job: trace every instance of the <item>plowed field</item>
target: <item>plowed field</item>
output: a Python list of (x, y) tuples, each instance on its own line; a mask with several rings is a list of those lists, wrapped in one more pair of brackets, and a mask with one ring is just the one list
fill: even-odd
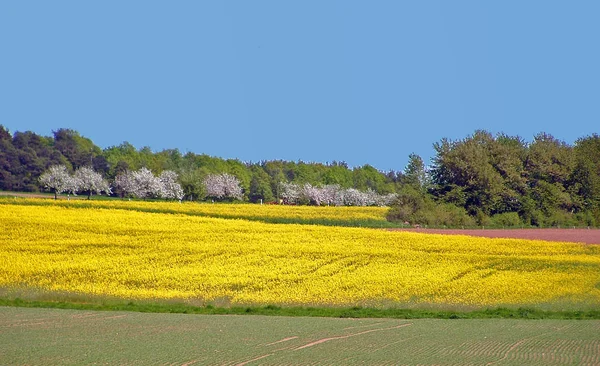
[(591, 244), (600, 244), (600, 229), (556, 229), (552, 228), (544, 229), (439, 229), (411, 228), (409, 229), (389, 229), (394, 230), (408, 231), (431, 234), (458, 235), (462, 235), (493, 238), (510, 238), (534, 240), (538, 240), (562, 242), (573, 242)]

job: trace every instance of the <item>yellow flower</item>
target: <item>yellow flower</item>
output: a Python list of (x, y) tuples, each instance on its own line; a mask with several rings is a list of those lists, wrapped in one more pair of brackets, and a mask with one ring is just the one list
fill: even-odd
[(384, 231), (375, 229), (289, 224), (275, 224), (239, 219), (226, 219), (217, 217), (330, 218), (344, 220), (359, 217), (381, 220), (386, 212), (376, 208), (294, 207), (247, 205), (222, 205), (111, 201), (56, 203), (27, 202), (23, 204), (0, 203), (0, 286), (6, 288), (29, 289), (137, 299), (176, 299), (224, 304), (244, 304), (401, 306), (411, 304), (488, 306), (492, 305), (563, 304), (600, 304), (600, 246), (507, 239), (494, 239)]

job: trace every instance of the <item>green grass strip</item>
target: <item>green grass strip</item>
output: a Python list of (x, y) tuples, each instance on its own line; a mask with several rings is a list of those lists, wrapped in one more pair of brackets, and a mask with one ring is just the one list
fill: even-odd
[(272, 305), (251, 307), (232, 307), (196, 306), (180, 303), (149, 303), (141, 302), (137, 303), (132, 301), (117, 303), (83, 303), (56, 301), (38, 301), (16, 298), (12, 299), (0, 299), (0, 306), (36, 308), (47, 308), (110, 311), (126, 311), (156, 313), (209, 314), (216, 315), (259, 315), (305, 317), (365, 318), (426, 319), (424, 318), (445, 319), (577, 319), (583, 320), (600, 319), (600, 310), (549, 311), (532, 308), (518, 308), (512, 309), (503, 307), (470, 311), (447, 311), (412, 309), (401, 309), (395, 308), (383, 309), (354, 307), (350, 308), (304, 307), (281, 307)]

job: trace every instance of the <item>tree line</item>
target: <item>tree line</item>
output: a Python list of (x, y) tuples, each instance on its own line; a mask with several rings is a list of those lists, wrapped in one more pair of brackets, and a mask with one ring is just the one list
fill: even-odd
[[(326, 204), (335, 202), (378, 202), (392, 205), (388, 219), (412, 224), (458, 226), (520, 226), (600, 225), (600, 137), (596, 134), (579, 138), (572, 146), (546, 133), (539, 133), (530, 143), (519, 137), (479, 130), (461, 140), (443, 139), (433, 145), (435, 154), (429, 166), (418, 155), (410, 154), (408, 165), (401, 171), (382, 172), (369, 165), (351, 168), (344, 162), (325, 163), (281, 160), (245, 162), (189, 152), (182, 154), (177, 148), (153, 152), (148, 146), (137, 149), (128, 142), (102, 149), (73, 129), (58, 129), (50, 136), (41, 136), (30, 131), (11, 133), (0, 124), (0, 190), (36, 192), (42, 188), (39, 177), (52, 166), (63, 165), (69, 173), (87, 166), (109, 181), (146, 169), (155, 174), (157, 181), (163, 172), (174, 172), (182, 191), (176, 195), (186, 200), (201, 200), (218, 198), (237, 199), (253, 202), (278, 202), (283, 199), (296, 203)], [(239, 187), (230, 194), (221, 194), (228, 179), (235, 179)], [(117, 184), (110, 194), (121, 195), (128, 192)]]
[(431, 225), (516, 227), (521, 226), (600, 226), (600, 136), (596, 134), (580, 138), (572, 146), (546, 133), (538, 133), (530, 144), (519, 137), (502, 134), (493, 135), (486, 131), (480, 130), (463, 139), (455, 140), (444, 139), (434, 144), (435, 154), (431, 166), (426, 167), (418, 156), (412, 155), (405, 171), (405, 183), (398, 192), (398, 198), (387, 218), (392, 220), (412, 222)]
[[(165, 171), (175, 172), (182, 191), (181, 199), (190, 200), (221, 199), (226, 200), (236, 199), (253, 202), (278, 202), (285, 199), (290, 203), (309, 203), (313, 198), (321, 204), (322, 188), (328, 186), (337, 188), (338, 196), (351, 189), (373, 196), (373, 192), (383, 195), (395, 193), (398, 176), (396, 172), (383, 173), (369, 165), (350, 169), (345, 162), (320, 163), (298, 162), (278, 160), (254, 162), (245, 162), (235, 159), (226, 159), (190, 152), (182, 154), (177, 148), (154, 152), (148, 147), (137, 149), (128, 142), (102, 149), (97, 146), (88, 138), (71, 129), (59, 129), (53, 132), (53, 136), (41, 136), (31, 131), (11, 133), (0, 124), (0, 190), (31, 192), (37, 192), (45, 188), (38, 178), (52, 166), (64, 166), (68, 172), (75, 172), (84, 167), (89, 167), (113, 184), (111, 194), (117, 196), (125, 195), (155, 197), (161, 197), (156, 180), (153, 184), (148, 175), (156, 174), (157, 178)], [(134, 172), (139, 182), (156, 187), (145, 191), (154, 193), (141, 194), (125, 183), (134, 181)], [(372, 202), (350, 190), (345, 201), (349, 202), (351, 194), (359, 198), (357, 202)], [(226, 194), (218, 192), (226, 189)]]

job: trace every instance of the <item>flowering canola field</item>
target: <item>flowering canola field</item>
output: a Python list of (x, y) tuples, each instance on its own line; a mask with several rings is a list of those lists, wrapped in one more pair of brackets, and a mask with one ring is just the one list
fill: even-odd
[(238, 218), (254, 220), (275, 221), (297, 223), (326, 223), (359, 226), (372, 226), (383, 227), (390, 226), (385, 217), (388, 210), (388, 207), (359, 207), (347, 206), (341, 207), (329, 206), (325, 207), (309, 206), (240, 204), (217, 204), (190, 202), (181, 203), (160, 201), (156, 202), (148, 201), (120, 201), (116, 200), (104, 201), (97, 201), (75, 200), (70, 201), (60, 200), (56, 201), (44, 199), (21, 199), (15, 202), (19, 204), (83, 208), (87, 207), (135, 210), (149, 212), (178, 213), (203, 216), (226, 218)]
[(270, 224), (254, 221), (144, 212), (113, 208), (109, 206), (87, 207), (12, 204), (7, 201), (0, 204), (0, 286), (6, 289), (27, 289), (135, 299), (182, 299), (195, 302), (238, 305), (251, 304), (350, 306), (399, 306), (408, 304), (493, 306), (498, 305), (547, 304), (568, 304), (597, 306), (600, 302), (600, 246), (507, 239), (495, 239), (385, 231), (375, 229), (286, 224)]

